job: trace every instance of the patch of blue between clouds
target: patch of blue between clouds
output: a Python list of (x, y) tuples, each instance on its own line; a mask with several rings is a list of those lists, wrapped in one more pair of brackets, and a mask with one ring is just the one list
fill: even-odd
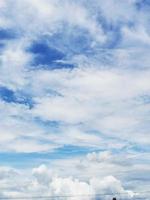
[(0, 52), (5, 46), (6, 42), (8, 42), (8, 41), (16, 38), (17, 37), (16, 33), (12, 30), (6, 29), (0, 29)]
[(17, 34), (15, 33), (11, 30), (4, 29), (0, 29), (0, 40), (7, 40), (14, 39), (18, 36), (15, 35)]
[(64, 146), (59, 148), (52, 152), (31, 153), (22, 153), (16, 152), (18, 153), (12, 152), (0, 152), (0, 155), (1, 165), (10, 165), (10, 162), (12, 167), (25, 167), (30, 166), (28, 167), (40, 165), (40, 161), (42, 165), (45, 162), (49, 163), (50, 161), (58, 159), (63, 159), (70, 158), (78, 156), (83, 156), (94, 151), (100, 151), (93, 148), (89, 148), (80, 146), (70, 145), (64, 145)]
[(33, 55), (33, 60), (31, 64), (34, 69), (44, 68), (47, 69), (61, 69), (63, 68), (72, 69), (78, 66), (76, 64), (71, 61), (73, 56), (82, 54), (87, 55), (90, 50), (94, 50), (92, 46), (92, 44), (93, 40), (88, 32), (78, 27), (71, 27), (66, 25), (66, 29), (54, 34), (51, 36), (47, 36), (43, 37), (43, 36), (37, 40), (33, 41), (32, 43), (26, 50)]
[(64, 61), (65, 57), (65, 54), (61, 51), (56, 48), (52, 47), (49, 45), (43, 40), (41, 41), (37, 41), (33, 42), (31, 46), (27, 49), (27, 51), (33, 54), (33, 62), (30, 64), (36, 69), (42, 68), (45, 69), (53, 69), (70, 68), (74, 68), (74, 64), (70, 63), (69, 63), (66, 61)]
[(16, 93), (13, 91), (5, 87), (0, 86), (0, 99), (1, 99), (6, 102), (9, 103), (14, 103), (23, 104), (29, 107), (30, 108), (32, 108), (34, 104), (34, 103), (31, 97), (27, 96), (20, 92)]
[(135, 5), (137, 6), (135, 7), (139, 10), (144, 9), (146, 9), (146, 10), (150, 8), (150, 1), (148, 0), (141, 0), (137, 1)]
[[(65, 145), (61, 147), (52, 152), (30, 153), (22, 153), (16, 152), (18, 153), (12, 152), (0, 152), (0, 155), (1, 165), (10, 165), (11, 162), (11, 167), (22, 167), (20, 168), (29, 167), (34, 167), (41, 164), (46, 163), (51, 163), (51, 161), (58, 159), (63, 159), (81, 156), (84, 156), (88, 154), (88, 153), (97, 152), (95, 153), (102, 152), (108, 150), (106, 147), (106, 149), (98, 148), (92, 148), (73, 145)], [(134, 146), (133, 146), (129, 149), (125, 149), (121, 151), (116, 150), (118, 149), (112, 151), (113, 154), (123, 153), (127, 151), (133, 151), (139, 153), (147, 153), (149, 152), (149, 148), (148, 146), (142, 147), (136, 145)]]

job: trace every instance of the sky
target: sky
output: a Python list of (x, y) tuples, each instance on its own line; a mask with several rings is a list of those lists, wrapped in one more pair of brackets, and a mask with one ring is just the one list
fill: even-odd
[[(123, 198), (130, 199), (140, 198), (149, 200), (150, 196), (150, 107), (150, 60), (149, 56), (150, 46), (150, 0), (34, 0), (0, 0), (0, 198), (16, 198), (30, 196), (63, 196), (63, 200), (77, 199), (83, 200), (85, 196), (87, 200), (93, 199), (101, 200), (100, 194), (116, 194)], [(106, 200), (110, 199), (110, 196), (102, 196)], [(66, 197), (70, 195), (75, 197)]]

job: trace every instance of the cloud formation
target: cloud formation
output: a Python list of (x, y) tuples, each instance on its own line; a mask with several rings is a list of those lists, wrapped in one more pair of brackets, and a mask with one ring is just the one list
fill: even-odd
[[(2, 165), (10, 166), (3, 169), (1, 174), (6, 173), (6, 180), (2, 178), (2, 186), (9, 185), (13, 178), (8, 181), (9, 174), (22, 173), (16, 169), (12, 169), (11, 167), (18, 168), (17, 156), (22, 160), (22, 166), (27, 166), (29, 171), (37, 165), (44, 163), (51, 165), (60, 173), (55, 178), (44, 165), (30, 172), (27, 182), (34, 178), (31, 194), (43, 188), (46, 194), (62, 195), (63, 190), (68, 187), (66, 194), (91, 193), (98, 194), (98, 191), (106, 191), (123, 192), (129, 190), (141, 191), (148, 187), (148, 182), (149, 171), (148, 167), (149, 161), (150, 128), (149, 123), (150, 99), (150, 70), (149, 47), (150, 43), (149, 12), (149, 1), (137, 0), (118, 1), (84, 0), (69, 1), (65, 0), (21, 0), (8, 0), (4, 1), (0, 0), (0, 7), (0, 122), (0, 156), (3, 160)], [(29, 190), (26, 185), (22, 190), (19, 194), (23, 194)], [(34, 160), (35, 165), (27, 159)], [(9, 195), (19, 195), (15, 192)], [(83, 177), (76, 180), (76, 176)], [(53, 190), (48, 189), (49, 184)], [(10, 160), (10, 154), (14, 161)], [(126, 175), (130, 173), (130, 178)], [(63, 173), (59, 172), (63, 169)]]
[[(80, 181), (72, 177), (64, 178), (57, 175), (53, 175), (51, 170), (50, 170), (44, 165), (42, 165), (37, 168), (34, 168), (30, 174), (25, 178), (23, 184), (18, 176), (24, 176), (24, 172), (20, 172), (10, 168), (4, 168), (4, 167), (0, 169), (1, 178), (1, 189), (3, 186), (3, 190), (1, 190), (1, 196), (7, 198), (11, 197), (15, 198), (24, 197), (36, 197), (45, 195), (44, 196), (59, 196), (64, 197), (64, 199), (73, 199), (75, 198), (80, 199), (87, 198), (85, 199), (97, 198), (101, 198), (100, 194), (104, 199), (108, 199), (109, 195), (111, 197), (114, 193), (118, 194), (119, 192), (121, 196), (123, 196), (127, 198), (131, 198), (135, 194), (133, 192), (125, 190), (122, 186), (121, 182), (112, 176), (107, 176), (101, 179), (97, 178), (91, 178), (88, 182)], [(106, 197), (102, 195), (107, 193)], [(18, 189), (18, 183), (20, 186)]]

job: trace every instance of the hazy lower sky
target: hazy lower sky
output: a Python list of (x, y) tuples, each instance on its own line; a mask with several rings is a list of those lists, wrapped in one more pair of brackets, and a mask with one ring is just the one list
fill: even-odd
[[(140, 193), (149, 190), (150, 186), (150, 53), (150, 0), (0, 0), (0, 197), (12, 197), (46, 195), (84, 195), (92, 194), (97, 199), (96, 195), (103, 193), (123, 193), (127, 199), (144, 196), (148, 199), (150, 194)], [(75, 199), (84, 200), (79, 196)], [(91, 196), (85, 198), (90, 200)]]

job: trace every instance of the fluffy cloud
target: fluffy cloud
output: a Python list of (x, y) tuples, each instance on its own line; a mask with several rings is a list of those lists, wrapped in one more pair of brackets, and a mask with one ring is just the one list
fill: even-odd
[[(28, 176), (23, 180), (24, 171), (15, 171), (14, 169), (2, 167), (4, 168), (0, 170), (0, 174), (3, 173), (3, 178), (1, 178), (1, 189), (3, 186), (3, 190), (1, 191), (1, 195), (6, 198), (9, 197), (21, 197), (48, 196), (61, 196), (65, 199), (72, 199), (76, 197), (79, 199), (85, 198), (90, 199), (97, 196), (100, 198), (100, 192), (102, 195), (106, 193), (109, 195), (107, 197), (103, 196), (103, 199), (106, 199), (114, 194), (120, 193), (124, 196), (130, 198), (135, 194), (132, 192), (124, 189), (120, 181), (116, 179), (116, 178), (112, 176), (108, 176), (100, 179), (98, 178), (92, 178), (88, 181), (83, 181), (76, 179), (72, 177), (64, 178), (57, 175), (52, 174), (51, 170), (50, 170), (44, 165), (42, 165), (37, 168), (32, 169), (32, 173), (28, 171)], [(17, 184), (21, 185), (18, 189)], [(11, 175), (8, 180), (8, 174)], [(18, 174), (20, 177), (22, 178), (18, 178)], [(15, 182), (13, 182), (15, 178)], [(11, 185), (10, 187), (10, 183), (12, 183)]]

